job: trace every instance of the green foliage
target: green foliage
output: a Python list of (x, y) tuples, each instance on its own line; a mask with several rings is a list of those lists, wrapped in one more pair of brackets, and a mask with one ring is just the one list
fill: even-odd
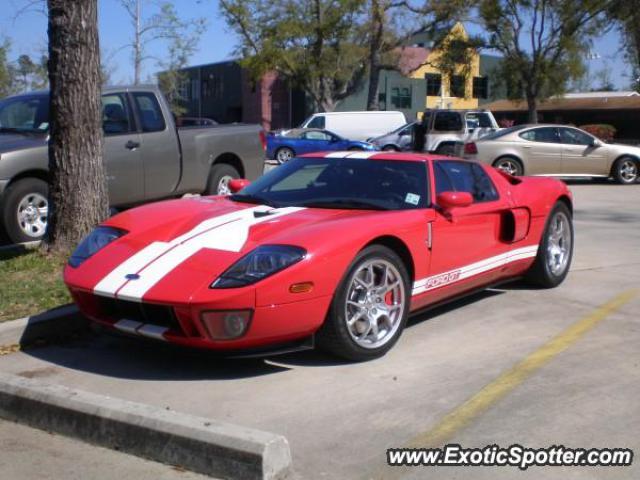
[(613, 141), (617, 131), (613, 125), (607, 124), (591, 124), (579, 126), (579, 128), (597, 137), (606, 142)]
[(189, 59), (196, 49), (202, 34), (206, 27), (205, 19), (199, 19), (183, 21), (179, 17), (173, 5), (165, 2), (161, 7), (161, 15), (164, 20), (164, 35), (168, 42), (167, 54), (164, 61), (158, 63), (165, 71), (158, 73), (158, 84), (169, 103), (173, 114), (177, 117), (182, 116), (187, 110), (184, 105), (185, 100), (180, 95), (180, 85), (189, 79), (183, 70), (188, 64)]
[(10, 48), (10, 42), (5, 39), (0, 45), (0, 99), (15, 93), (14, 82), (14, 72), (8, 61), (8, 52)]
[(515, 100), (524, 99), (529, 103), (529, 121), (537, 123), (537, 102), (564, 92), (569, 81), (584, 75), (583, 57), (588, 50), (591, 39), (600, 32), (606, 21), (605, 16), (606, 7), (612, 2), (605, 0), (480, 0), (479, 9), (481, 19), (488, 36), (486, 40), (488, 47), (499, 51), (505, 57), (498, 73), (505, 83), (510, 98)]
[(258, 79), (267, 72), (275, 71), (306, 92), (319, 110), (330, 111), (334, 109), (338, 101), (347, 97), (359, 87), (367, 69), (366, 59), (368, 51), (364, 40), (365, 34), (361, 20), (365, 12), (366, 0), (312, 0), (308, 1), (282, 0), (220, 0), (222, 13), (228, 24), (239, 35), (241, 42), (238, 51), (242, 58), (242, 65), (250, 71), (254, 79)]

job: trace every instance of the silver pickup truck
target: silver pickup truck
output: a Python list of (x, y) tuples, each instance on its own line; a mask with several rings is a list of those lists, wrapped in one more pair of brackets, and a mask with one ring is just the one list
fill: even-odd
[[(122, 208), (150, 201), (180, 196), (188, 193), (215, 194), (228, 194), (228, 181), (233, 178), (255, 179), (262, 174), (266, 142), (261, 126), (240, 124), (177, 128), (165, 98), (155, 86), (105, 88), (102, 95), (104, 142), (104, 157), (109, 187), (110, 205), (115, 208)], [(47, 200), (49, 101), (47, 92), (34, 92), (6, 98), (0, 102), (0, 224), (12, 242), (36, 240), (44, 235), (47, 222)]]

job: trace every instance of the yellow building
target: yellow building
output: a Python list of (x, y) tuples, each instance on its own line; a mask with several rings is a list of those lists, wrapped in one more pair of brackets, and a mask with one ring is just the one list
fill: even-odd
[[(425, 79), (427, 91), (424, 108), (466, 109), (473, 109), (478, 108), (480, 98), (486, 98), (487, 86), (487, 79), (480, 76), (480, 56), (477, 50), (469, 53), (469, 63), (465, 65), (460, 65), (455, 69), (455, 73), (451, 75), (442, 72), (438, 67), (441, 63), (441, 49), (437, 45), (432, 49), (424, 48), (425, 58), (417, 68), (404, 72), (408, 77), (415, 79)], [(457, 23), (439, 44), (445, 47), (453, 38), (468, 39), (468, 35), (462, 23)], [(417, 48), (423, 48), (420, 44)]]

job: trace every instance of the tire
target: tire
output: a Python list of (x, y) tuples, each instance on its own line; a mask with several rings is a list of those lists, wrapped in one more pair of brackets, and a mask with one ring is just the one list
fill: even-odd
[(351, 147), (347, 150), (350, 151), (363, 151), (363, 149), (359, 147)]
[[(381, 245), (372, 245), (359, 253), (348, 268), (335, 293), (326, 319), (316, 336), (317, 344), (320, 349), (350, 361), (363, 361), (381, 357), (391, 349), (401, 336), (409, 314), (411, 285), (407, 271), (402, 261), (394, 251)], [(393, 288), (386, 293), (382, 292), (382, 271), (388, 272), (384, 284)], [(347, 318), (361, 317), (349, 327)], [(368, 286), (364, 283), (371, 283), (371, 272), (373, 272), (373, 284)], [(374, 337), (373, 325), (379, 336)]]
[(382, 151), (397, 152), (399, 151), (399, 148), (397, 146), (393, 145), (387, 145), (382, 148)]
[(285, 147), (280, 147), (275, 153), (275, 160), (276, 160), (280, 163), (285, 163), (295, 157), (295, 153), (291, 148)]
[[(569, 271), (572, 259), (574, 246), (574, 232), (571, 213), (568, 207), (562, 202), (558, 202), (553, 208), (547, 220), (544, 232), (540, 242), (538, 252), (534, 263), (526, 275), (527, 281), (544, 288), (554, 288), (564, 281)], [(558, 222), (562, 223), (563, 236), (558, 239)], [(564, 250), (562, 259), (556, 257)], [(555, 252), (552, 256), (551, 249), (555, 248)], [(557, 269), (552, 266), (556, 265)]]
[(612, 177), (618, 184), (625, 185), (630, 185), (636, 183), (640, 177), (640, 163), (636, 160), (630, 157), (622, 157), (615, 162), (612, 168)]
[(233, 166), (226, 164), (217, 164), (212, 167), (208, 181), (206, 193), (209, 195), (228, 195), (231, 193), (228, 186), (229, 180), (240, 178), (240, 174)]
[(513, 157), (502, 157), (494, 161), (492, 165), (497, 168), (513, 176), (522, 176), (524, 173), (524, 168), (520, 160)]
[(23, 178), (9, 185), (4, 194), (2, 205), (2, 221), (5, 231), (11, 242), (16, 243), (41, 240), (46, 232), (48, 209), (48, 186), (45, 181), (35, 178)]
[(450, 156), (454, 156), (455, 154), (455, 145), (451, 144), (444, 144), (446, 145), (441, 145), (436, 149), (435, 153), (439, 155)]

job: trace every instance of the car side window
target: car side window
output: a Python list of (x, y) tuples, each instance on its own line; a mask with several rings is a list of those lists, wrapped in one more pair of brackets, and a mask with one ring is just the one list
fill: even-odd
[(325, 127), (325, 117), (321, 115), (313, 118), (306, 127), (307, 128), (313, 128), (324, 129)]
[(437, 112), (435, 118), (433, 126), (433, 131), (459, 131), (463, 129), (462, 116), (457, 112)]
[(317, 131), (309, 131), (304, 133), (303, 138), (307, 140), (321, 140), (326, 141), (330, 140), (331, 137), (327, 134), (323, 132)]
[(488, 113), (482, 112), (469, 112), (466, 114), (467, 128), (493, 128), (493, 123), (492, 125), (491, 119)]
[(573, 129), (569, 128), (559, 128), (561, 143), (566, 144), (578, 145), (582, 145), (587, 146), (592, 144), (593, 138), (589, 135), (578, 130)]
[(164, 130), (166, 126), (162, 112), (156, 96), (151, 92), (135, 92), (133, 94), (142, 129), (145, 132), (154, 132)]
[(434, 167), (436, 194), (447, 191), (466, 192), (471, 194), (477, 203), (497, 200), (499, 197), (496, 189), (493, 183), (487, 174), (481, 166), (471, 162), (450, 161), (438, 161), (434, 163)]
[(114, 135), (128, 133), (133, 130), (132, 125), (129, 107), (125, 97), (121, 94), (109, 94), (101, 96), (102, 108), (102, 118), (103, 130), (105, 135)]
[(559, 141), (557, 130), (557, 128), (553, 127), (542, 127), (525, 131), (519, 134), (520, 137), (525, 140), (538, 142), (545, 143), (558, 143)]

